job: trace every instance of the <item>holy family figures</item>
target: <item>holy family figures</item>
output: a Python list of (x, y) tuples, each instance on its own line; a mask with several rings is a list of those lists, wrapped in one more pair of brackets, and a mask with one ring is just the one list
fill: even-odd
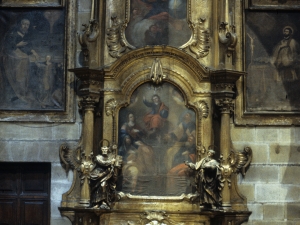
[(201, 207), (205, 209), (212, 209), (212, 206), (214, 206), (218, 209), (220, 208), (222, 203), (221, 191), (223, 185), (221, 179), (221, 173), (219, 163), (213, 158), (215, 154), (215, 150), (209, 149), (207, 156), (203, 158), (199, 161), (194, 164), (194, 163), (185, 162), (186, 165), (196, 172), (195, 177), (195, 184), (199, 199)]
[(122, 161), (122, 157), (115, 154), (116, 146), (114, 145), (111, 147), (103, 145), (101, 148), (102, 153), (98, 155), (94, 158), (94, 169), (91, 171), (90, 178), (91, 194), (90, 207), (104, 209), (109, 210), (112, 202), (115, 198), (116, 194), (116, 184), (118, 173), (121, 167)]

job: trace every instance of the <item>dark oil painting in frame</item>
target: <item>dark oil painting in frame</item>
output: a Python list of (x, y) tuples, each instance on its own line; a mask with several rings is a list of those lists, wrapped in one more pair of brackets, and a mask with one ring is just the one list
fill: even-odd
[(129, 43), (134, 46), (139, 48), (148, 45), (168, 45), (178, 47), (186, 43), (191, 38), (191, 31), (189, 28), (187, 21), (187, 8), (188, 0), (130, 0), (130, 19), (126, 31), (126, 37)]
[(0, 37), (0, 77), (1, 79), (0, 110), (52, 111), (61, 111), (65, 110), (65, 73), (64, 69), (65, 35), (65, 12), (63, 8), (44, 9), (46, 8), (32, 9), (27, 8), (21, 9), (7, 9), (2, 8), (0, 11), (0, 31), (2, 35)]
[(129, 106), (120, 110), (119, 114), (118, 143), (118, 154), (123, 157), (123, 162), (122, 175), (119, 180), (120, 191), (137, 195), (170, 196), (177, 196), (186, 193), (191, 193), (190, 171), (184, 162), (195, 162), (196, 144), (196, 129), (195, 112), (185, 106), (185, 100), (179, 89), (172, 84), (166, 83), (160, 86), (153, 86), (146, 83), (137, 88), (131, 96), (131, 102)]
[(300, 93), (300, 27), (300, 14), (295, 11), (289, 11), (288, 13), (284, 11), (246, 11), (245, 17), (246, 25), (245, 31), (246, 49), (246, 69), (247, 73), (246, 80), (246, 112), (255, 113), (287, 113), (300, 111), (300, 103), (299, 99)]
[(0, 0), (0, 7), (60, 7), (62, 6), (64, 2), (63, 1), (65, 0)]
[(249, 7), (253, 9), (288, 9), (299, 8), (300, 6), (300, 0), (248, 0), (249, 4)]

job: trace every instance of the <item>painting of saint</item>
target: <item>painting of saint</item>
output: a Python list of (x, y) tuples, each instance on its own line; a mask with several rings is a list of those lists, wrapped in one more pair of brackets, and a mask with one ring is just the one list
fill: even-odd
[(0, 28), (2, 35), (0, 38), (0, 73), (1, 85), (0, 110), (50, 110), (59, 111), (64, 110), (64, 97), (63, 99), (64, 77), (63, 61), (64, 53), (64, 14), (62, 10), (28, 10), (17, 11), (17, 10), (10, 11), (4, 10), (0, 10)]
[(249, 1), (250, 6), (255, 7), (271, 7), (269, 8), (276, 7), (287, 7), (285, 8), (291, 7), (291, 8), (295, 6), (300, 6), (300, 0), (253, 0)]
[(187, 23), (187, 0), (131, 0), (130, 18), (126, 31), (126, 37), (130, 44), (136, 47), (140, 47), (148, 45), (169, 45), (178, 47), (186, 43), (191, 38), (191, 32)]
[[(300, 33), (300, 16), (295, 12), (283, 13), (285, 12), (257, 12), (251, 11), (246, 13), (246, 69), (248, 74), (246, 78), (246, 112), (259, 112), (263, 113), (274, 112), (285, 112), (300, 111), (300, 103), (297, 98), (300, 94), (299, 84), (300, 85)], [(269, 24), (265, 27), (263, 24)]]
[(166, 83), (157, 88), (145, 83), (135, 90), (131, 98), (131, 103), (128, 107), (120, 109), (119, 118), (119, 130), (118, 135), (119, 145), (119, 154), (123, 156), (122, 182), (122, 186), (121, 190), (132, 194), (145, 195), (179, 195), (183, 193), (187, 193), (190, 187), (188, 183), (189, 179), (189, 170), (184, 161), (194, 161), (196, 148), (196, 134), (195, 111), (186, 108), (184, 98), (179, 89), (170, 84)]

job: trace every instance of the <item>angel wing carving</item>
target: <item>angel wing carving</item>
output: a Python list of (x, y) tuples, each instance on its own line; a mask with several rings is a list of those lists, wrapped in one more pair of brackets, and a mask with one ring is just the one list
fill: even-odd
[(252, 149), (249, 147), (245, 147), (243, 151), (239, 152), (233, 151), (232, 150), (229, 156), (229, 161), (232, 168), (235, 173), (240, 173), (244, 176), (252, 160)]
[(81, 161), (81, 146), (79, 146), (75, 149), (73, 149), (69, 148), (66, 144), (62, 144), (60, 147), (59, 152), (60, 158), (67, 172), (71, 169), (70, 168), (74, 170), (80, 171)]

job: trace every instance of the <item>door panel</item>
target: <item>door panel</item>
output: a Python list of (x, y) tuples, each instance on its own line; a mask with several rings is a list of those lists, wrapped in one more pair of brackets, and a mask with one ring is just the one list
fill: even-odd
[(0, 163), (0, 225), (48, 225), (50, 216), (50, 191), (51, 163)]
[(0, 199), (0, 225), (17, 225), (17, 216), (16, 218), (17, 212), (17, 204), (16, 199), (6, 200), (8, 199)]

